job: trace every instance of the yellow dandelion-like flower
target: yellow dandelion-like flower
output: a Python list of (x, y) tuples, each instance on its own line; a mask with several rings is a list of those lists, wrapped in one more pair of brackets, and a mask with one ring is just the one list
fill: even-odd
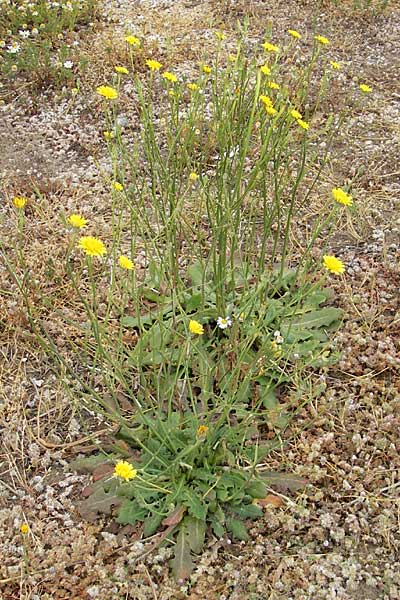
[(261, 95), (260, 94), (259, 99), (265, 106), (272, 106), (272, 101), (270, 97), (266, 95)]
[(110, 140), (114, 138), (115, 136), (113, 132), (108, 131), (104, 131), (103, 133), (104, 137), (106, 140)]
[(335, 70), (339, 70), (343, 67), (342, 66), (340, 62), (333, 61), (329, 61), (330, 66)]
[(212, 70), (212, 68), (206, 65), (203, 65), (202, 70), (205, 74), (211, 74)]
[(292, 109), (290, 112), (290, 114), (293, 118), (299, 120), (297, 119), (302, 119), (302, 114), (298, 111), (296, 109)]
[(276, 53), (280, 51), (280, 47), (273, 44), (267, 41), (262, 45), (265, 50), (270, 52), (274, 52)]
[(309, 123), (308, 123), (302, 119), (297, 119), (297, 122), (300, 127), (307, 131), (307, 129), (308, 131), (310, 126)]
[(228, 56), (228, 60), (231, 62), (236, 62), (237, 58), (237, 55), (229, 54)]
[(267, 86), (271, 89), (279, 90), (280, 89), (280, 85), (273, 81), (268, 81)]
[(301, 39), (301, 34), (295, 30), (291, 29), (289, 29), (288, 32), (292, 37), (297, 39)]
[(270, 75), (271, 73), (271, 71), (268, 65), (265, 64), (260, 67), (261, 72), (265, 75)]
[(125, 255), (121, 255), (118, 260), (120, 267), (127, 270), (133, 270), (135, 267), (133, 261), (126, 256)]
[(192, 91), (196, 91), (200, 89), (200, 86), (198, 84), (194, 83), (188, 83), (187, 85), (188, 89)]
[(172, 83), (176, 83), (178, 80), (177, 76), (171, 72), (165, 71), (162, 73), (162, 77), (168, 81)]
[(146, 64), (151, 71), (157, 71), (161, 69), (162, 65), (159, 61), (151, 59), (147, 59), (146, 62)]
[(323, 255), (323, 260), (325, 268), (330, 272), (334, 274), (343, 274), (345, 271), (345, 267), (342, 261), (334, 256), (329, 255), (325, 255), (324, 257)]
[(346, 193), (343, 189), (339, 188), (336, 188), (332, 189), (332, 195), (335, 201), (338, 203), (348, 206), (352, 206), (353, 204), (352, 196)]
[(217, 31), (216, 30), (215, 35), (219, 41), (222, 41), (226, 39), (226, 35), (223, 32)]
[(26, 535), (30, 530), (30, 528), (28, 524), (27, 523), (23, 523), (20, 527), (20, 532), (24, 535)]
[(189, 175), (189, 180), (194, 182), (197, 181), (198, 177), (199, 177), (197, 173), (193, 171)]
[(120, 461), (115, 465), (114, 474), (115, 477), (119, 477), (127, 481), (133, 480), (137, 475), (137, 471), (129, 462), (125, 461)]
[(113, 100), (117, 98), (118, 98), (118, 94), (117, 90), (116, 90), (110, 86), (100, 86), (96, 88), (97, 93), (102, 96), (108, 100)]
[(268, 115), (272, 116), (276, 115), (278, 111), (272, 106), (268, 105), (265, 105), (265, 110)]
[(123, 74), (128, 75), (129, 73), (128, 69), (126, 67), (120, 66), (115, 66), (114, 68), (115, 72), (119, 74)]
[(129, 35), (125, 37), (125, 40), (129, 45), (134, 46), (140, 46), (140, 40), (136, 37), (132, 35)]
[(189, 325), (189, 329), (190, 333), (197, 335), (203, 335), (204, 333), (204, 329), (203, 327), (198, 321), (194, 320), (190, 320)]
[(365, 84), (360, 84), (360, 90), (364, 93), (368, 93), (372, 92), (372, 88), (369, 86)]
[(315, 35), (314, 38), (317, 42), (323, 45), (329, 45), (330, 43), (330, 42), (326, 37), (319, 35)]
[(107, 251), (102, 241), (94, 237), (90, 236), (84, 236), (79, 239), (78, 247), (84, 251), (86, 255), (90, 256), (99, 257), (106, 255)]
[(73, 227), (77, 229), (85, 228), (87, 225), (87, 221), (85, 218), (78, 214), (72, 214), (67, 218), (67, 222)]
[(18, 209), (22, 210), (25, 206), (27, 203), (27, 198), (23, 197), (14, 197), (13, 202), (14, 206)]
[(116, 181), (114, 181), (112, 185), (114, 189), (115, 190), (119, 192), (123, 191), (124, 187), (123, 186), (120, 182)]
[(197, 436), (200, 437), (204, 437), (207, 433), (209, 429), (209, 427), (205, 425), (200, 425), (197, 429)]

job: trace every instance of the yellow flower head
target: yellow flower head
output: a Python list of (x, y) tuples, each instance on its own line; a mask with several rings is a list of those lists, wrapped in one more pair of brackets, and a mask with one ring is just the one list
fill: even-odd
[(134, 263), (128, 257), (124, 255), (121, 255), (118, 260), (120, 267), (127, 270), (133, 270), (135, 267)]
[(266, 50), (270, 52), (275, 52), (275, 53), (279, 52), (280, 48), (277, 46), (266, 41), (266, 42), (263, 43), (263, 48)]
[(140, 40), (136, 37), (132, 35), (130, 35), (125, 37), (125, 40), (129, 45), (134, 46), (140, 46)]
[(156, 60), (151, 59), (147, 59), (146, 62), (146, 64), (151, 71), (157, 71), (161, 69), (162, 65), (161, 63)]
[(204, 329), (203, 327), (198, 321), (194, 320), (190, 320), (189, 325), (189, 329), (190, 333), (197, 335), (203, 335), (204, 333)]
[(302, 119), (297, 119), (297, 122), (300, 127), (307, 131), (308, 129), (309, 131), (309, 123), (308, 123)]
[(27, 523), (23, 523), (20, 527), (20, 532), (24, 535), (26, 535), (29, 531), (30, 529), (28, 524)]
[(205, 74), (211, 74), (212, 70), (212, 68), (206, 65), (203, 65), (202, 69)]
[(228, 56), (228, 60), (231, 62), (236, 62), (237, 58), (237, 55), (229, 54)]
[(102, 96), (108, 100), (113, 100), (117, 98), (118, 98), (118, 94), (117, 90), (116, 90), (110, 86), (100, 86), (96, 88), (97, 93)]
[(84, 251), (86, 255), (91, 256), (100, 257), (106, 254), (107, 251), (102, 241), (94, 237), (90, 236), (84, 236), (79, 239), (78, 247)]
[(292, 109), (290, 112), (290, 115), (295, 119), (300, 119), (302, 118), (302, 114), (298, 111), (296, 109)]
[(335, 201), (341, 204), (348, 206), (352, 206), (353, 204), (352, 196), (348, 194), (343, 190), (340, 188), (336, 188), (332, 189), (332, 195)]
[(14, 197), (13, 202), (14, 206), (18, 209), (23, 209), (27, 203), (27, 198), (23, 197)]
[(277, 114), (277, 110), (272, 106), (268, 105), (265, 105), (265, 110), (268, 115), (273, 116)]
[(326, 37), (319, 35), (315, 35), (314, 38), (316, 41), (323, 45), (329, 45), (330, 43), (330, 42)]
[(87, 221), (85, 218), (78, 214), (72, 214), (67, 218), (67, 222), (73, 227), (77, 229), (79, 229), (83, 228), (87, 226)]
[(261, 72), (265, 75), (270, 75), (271, 73), (271, 71), (268, 65), (265, 64), (260, 67)]
[(200, 88), (198, 84), (194, 83), (188, 83), (187, 86), (189, 90), (194, 91), (199, 90)]
[(116, 73), (120, 74), (124, 74), (128, 75), (128, 73), (129, 73), (127, 68), (122, 66), (115, 66), (114, 69)]
[(207, 433), (209, 429), (209, 427), (205, 425), (200, 425), (197, 429), (197, 436), (200, 437), (204, 437)]
[(112, 185), (115, 190), (119, 192), (123, 191), (123, 186), (120, 182), (116, 181), (114, 181)]
[(360, 84), (360, 90), (364, 93), (368, 93), (372, 92), (372, 88), (369, 86), (365, 84)]
[(215, 35), (219, 41), (222, 41), (226, 39), (226, 35), (223, 32), (217, 31), (216, 30)]
[(165, 70), (162, 74), (162, 77), (168, 81), (172, 83), (176, 83), (178, 80), (177, 76), (170, 72), (166, 71)]
[(301, 39), (301, 34), (296, 31), (297, 30), (289, 29), (288, 32), (292, 37), (297, 39)]
[(342, 66), (340, 62), (332, 61), (330, 61), (330, 66), (331, 64), (332, 69), (336, 70), (340, 70)]
[(280, 85), (273, 81), (268, 81), (267, 86), (271, 89), (279, 90), (280, 89)]
[(194, 182), (197, 181), (198, 177), (199, 177), (197, 173), (193, 171), (189, 175), (189, 180)]
[(108, 140), (113, 139), (115, 137), (113, 132), (108, 131), (104, 131), (103, 134), (105, 139)]
[(334, 256), (325, 255), (324, 257), (323, 255), (323, 260), (325, 268), (330, 272), (334, 274), (341, 274), (345, 272), (345, 267), (342, 261)]
[(272, 106), (272, 101), (270, 97), (266, 95), (261, 95), (260, 94), (259, 99), (265, 106)]
[(119, 461), (115, 466), (114, 472), (114, 476), (119, 477), (125, 480), (125, 481), (129, 481), (133, 479), (137, 476), (137, 471), (129, 462), (125, 461)]

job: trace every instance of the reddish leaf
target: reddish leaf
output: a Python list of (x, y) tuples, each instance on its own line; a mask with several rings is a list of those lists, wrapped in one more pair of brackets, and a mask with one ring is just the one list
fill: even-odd
[(178, 506), (171, 514), (162, 521), (162, 524), (166, 526), (174, 526), (178, 524), (182, 519), (186, 510), (186, 507), (182, 506)]

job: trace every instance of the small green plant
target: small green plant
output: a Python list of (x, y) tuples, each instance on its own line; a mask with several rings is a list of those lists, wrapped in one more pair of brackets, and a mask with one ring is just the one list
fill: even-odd
[(0, 76), (8, 80), (18, 75), (23, 75), (27, 77), (35, 77), (37, 81), (45, 83), (52, 82), (59, 84), (73, 80), (76, 76), (76, 70), (79, 66), (78, 56), (72, 44), (72, 34), (79, 27), (90, 22), (96, 17), (97, 4), (96, 0), (73, 0), (66, 2), (47, 2), (43, 0), (34, 3), (23, 0), (14, 1), (5, 0), (1, 3), (0, 26)]
[[(195, 78), (184, 80), (153, 59), (146, 59), (150, 77), (133, 76), (140, 117), (139, 134), (133, 139), (121, 129), (117, 103), (130, 68), (117, 64), (111, 84), (96, 88), (105, 105), (105, 135), (114, 170), (109, 182), (112, 199), (112, 239), (107, 243), (82, 231), (91, 225), (80, 213), (64, 217), (70, 231), (63, 278), (81, 314), (67, 319), (63, 310), (55, 311), (74, 334), (61, 348), (55, 341), (30, 294), (42, 299), (42, 312), (53, 310), (53, 300), (31, 278), (19, 243), (19, 273), (6, 261), (21, 290), (33, 330), (46, 352), (54, 358), (73, 392), (87, 399), (119, 425), (114, 446), (103, 451), (116, 465), (114, 474), (95, 484), (83, 510), (109, 513), (117, 507), (119, 523), (143, 523), (146, 537), (166, 526), (164, 539), (176, 539), (173, 567), (179, 580), (190, 576), (193, 555), (201, 551), (208, 524), (217, 536), (227, 533), (238, 539), (247, 539), (246, 520), (262, 515), (254, 500), (266, 494), (266, 481), (258, 466), (276, 446), (278, 439), (264, 439), (265, 428), (281, 434), (308, 398), (302, 398), (302, 382), (309, 380), (309, 370), (330, 364), (337, 358), (329, 349), (329, 331), (340, 323), (341, 311), (332, 305), (332, 293), (326, 285), (326, 273), (341, 275), (346, 269), (339, 258), (325, 253), (339, 211), (352, 209), (351, 189), (334, 188), (299, 245), (295, 230), (323, 170), (332, 137), (341, 120), (330, 114), (317, 128), (312, 110), (320, 110), (331, 74), (323, 49), (330, 41), (317, 35), (307, 67), (284, 73), (285, 56), (301, 36), (295, 31), (284, 50), (269, 41), (250, 59), (244, 32), (234, 57), (224, 51), (224, 35), (219, 33), (214, 63), (201, 66)], [(313, 72), (321, 59), (326, 72), (316, 90), (311, 84)], [(19, 215), (20, 242), (23, 237), (25, 199), (13, 200)], [(140, 40), (127, 36), (132, 63)], [(49, 264), (49, 278), (54, 276), (54, 265)], [(315, 241), (321, 247), (316, 260)]]

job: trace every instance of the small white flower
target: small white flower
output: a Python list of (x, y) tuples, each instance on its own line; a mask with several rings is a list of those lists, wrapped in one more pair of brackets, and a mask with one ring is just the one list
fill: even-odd
[(64, 68), (68, 69), (72, 69), (74, 64), (71, 60), (66, 60), (63, 64)]
[(276, 330), (274, 333), (275, 340), (277, 344), (282, 344), (284, 340), (283, 339), (279, 330)]
[(19, 30), (18, 32), (21, 38), (27, 39), (30, 35), (30, 31), (28, 30)]
[(21, 48), (20, 44), (16, 43), (13, 43), (13, 44), (7, 47), (7, 52), (11, 54), (15, 54), (19, 52)]
[(221, 329), (225, 329), (231, 326), (232, 324), (232, 322), (228, 315), (226, 318), (220, 317), (218, 317), (217, 322), (217, 326)]

